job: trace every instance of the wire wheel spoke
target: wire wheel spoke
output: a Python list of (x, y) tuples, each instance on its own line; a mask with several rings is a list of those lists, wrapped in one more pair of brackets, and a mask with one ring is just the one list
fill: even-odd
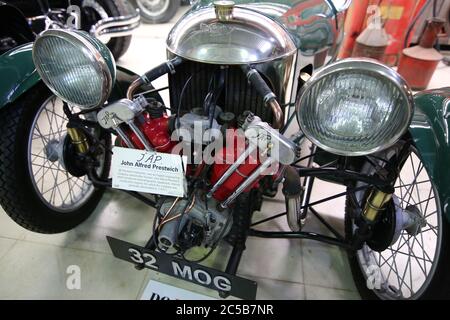
[(73, 176), (67, 171), (62, 163), (63, 144), (66, 138), (66, 131), (67, 119), (63, 111), (62, 101), (58, 98), (52, 95), (40, 108), (35, 117), (28, 141), (28, 162), (33, 185), (38, 195), (45, 204), (51, 209), (60, 212), (66, 212), (75, 210), (84, 204), (90, 197), (94, 190), (92, 183), (87, 179)]
[[(408, 299), (415, 299), (420, 297), (428, 287), (435, 271), (441, 247), (442, 219), (440, 204), (438, 195), (430, 178), (414, 147), (411, 147), (411, 153), (402, 168), (394, 188), (397, 201), (393, 207), (403, 215), (408, 215), (415, 218), (407, 222), (400, 231), (398, 240), (383, 252), (374, 252), (367, 244), (359, 251), (357, 256), (362, 266), (376, 265), (384, 282), (382, 288), (376, 288), (375, 292), (380, 298), (389, 299), (397, 298)], [(395, 217), (400, 216), (395, 213)]]

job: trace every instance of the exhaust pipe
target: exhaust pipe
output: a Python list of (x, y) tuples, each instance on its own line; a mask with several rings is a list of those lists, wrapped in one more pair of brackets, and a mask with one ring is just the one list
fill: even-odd
[(140, 24), (140, 13), (138, 8), (134, 13), (126, 16), (112, 17), (106, 18), (99, 21), (91, 27), (90, 33), (97, 38), (102, 36), (117, 37), (129, 36)]
[(301, 216), (301, 211), (303, 194), (303, 190), (302, 186), (300, 182), (300, 177), (297, 171), (291, 166), (286, 168), (284, 179), (283, 187), (282, 191), (285, 197), (286, 201), (287, 218), (289, 227), (293, 232), (297, 232), (301, 231), (302, 227)]

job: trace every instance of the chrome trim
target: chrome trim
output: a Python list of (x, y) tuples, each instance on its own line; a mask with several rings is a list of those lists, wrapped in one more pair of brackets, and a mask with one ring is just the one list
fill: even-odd
[[(300, 83), (298, 80), (301, 72), (317, 69), (334, 61), (341, 45), (344, 33), (344, 21), (346, 8), (351, 0), (346, 0), (346, 6), (340, 6), (333, 0), (334, 8), (330, 0), (299, 0), (285, 1), (281, 4), (270, 0), (251, 1), (239, 0), (234, 10), (241, 10), (246, 9), (263, 15), (272, 22), (282, 27), (283, 33), (288, 32), (296, 47), (295, 53), (275, 60), (268, 60), (263, 63), (252, 66), (274, 85), (275, 83), (278, 88), (272, 88), (277, 95), (280, 105), (293, 105), (284, 109), (285, 122), (295, 111), (294, 104), (295, 104)], [(214, 17), (215, 15), (212, 1), (206, 0), (198, 0), (187, 14), (181, 18), (171, 33), (167, 43), (173, 43), (173, 36), (181, 40), (183, 36), (178, 34), (187, 28), (188, 20), (197, 19), (200, 24), (200, 19), (197, 15), (209, 7)], [(181, 56), (176, 49), (177, 42), (168, 51), (168, 57)], [(206, 62), (188, 57), (186, 59), (198, 62)], [(220, 32), (216, 33), (221, 36)]]
[(269, 158), (255, 170), (252, 173), (247, 179), (243, 181), (235, 191), (224, 201), (220, 204), (221, 207), (225, 209), (230, 204), (248, 187), (258, 179), (262, 173), (274, 163), (277, 161), (273, 158)]
[[(322, 149), (331, 153), (346, 156), (361, 156), (378, 152), (386, 149), (396, 143), (407, 130), (412, 120), (414, 109), (414, 101), (412, 92), (407, 83), (398, 73), (391, 68), (375, 60), (360, 58), (351, 58), (336, 62), (321, 69), (315, 73), (301, 89), (299, 97), (296, 102), (296, 112), (297, 120), (301, 129), (311, 142), (318, 146)], [(401, 130), (384, 144), (370, 150), (358, 152), (351, 152), (339, 150), (325, 145), (316, 139), (308, 130), (308, 128), (303, 125), (300, 112), (301, 106), (306, 93), (313, 88), (316, 83), (324, 78), (336, 73), (345, 72), (351, 70), (367, 70), (378, 74), (390, 81), (403, 93), (407, 105), (409, 116), (409, 121), (405, 123)]]
[(448, 124), (448, 120), (450, 117), (450, 98), (446, 98), (443, 102), (443, 118), (447, 120), (447, 121), (444, 122), (445, 138), (446, 141), (448, 146), (450, 146), (450, 129)]
[(27, 19), (28, 23), (32, 23), (32, 22), (40, 20), (44, 20), (48, 18), (48, 16), (46, 15), (38, 15), (40, 16), (35, 16), (26, 18), (26, 21)]
[(224, 21), (217, 19), (214, 7), (210, 6), (190, 12), (180, 19), (169, 34), (167, 41), (167, 50), (173, 54), (189, 60), (203, 63), (235, 65), (266, 62), (294, 55), (296, 51), (296, 46), (288, 32), (277, 22), (260, 13), (250, 9), (236, 6), (233, 10), (233, 15), (230, 20)]
[(126, 95), (127, 99), (132, 100), (136, 91), (143, 85), (148, 81), (144, 80), (147, 78), (145, 75), (143, 76), (138, 78), (133, 81), (128, 88), (127, 91)]
[[(106, 61), (99, 50), (89, 41), (79, 33), (70, 30), (62, 29), (49, 29), (40, 34), (35, 41), (33, 45), (32, 58), (36, 68), (43, 81), (55, 95), (59, 97), (64, 101), (82, 108), (89, 108), (96, 107), (103, 104), (109, 96), (113, 87), (113, 76)], [(45, 41), (45, 39), (51, 37), (56, 37), (77, 44), (81, 50), (89, 52), (86, 56), (97, 70), (99, 75), (101, 75), (103, 81), (102, 86), (102, 95), (96, 105), (82, 106), (67, 100), (67, 99), (53, 88), (48, 81), (45, 74), (38, 63), (36, 63), (36, 49), (41, 41)]]
[(274, 159), (279, 163), (283, 165), (290, 165), (294, 163), (296, 159), (296, 144), (293, 142), (267, 123), (262, 121), (258, 116), (254, 116), (254, 120), (245, 127), (245, 137), (250, 140), (250, 144), (258, 145), (260, 150), (270, 149), (271, 153), (270, 157)]
[(257, 145), (253, 144), (250, 144), (245, 150), (238, 158), (226, 171), (214, 185), (208, 193), (206, 197), (211, 198), (212, 197), (214, 192), (228, 179), (247, 158), (251, 153), (257, 149)]
[(147, 138), (142, 132), (139, 128), (134, 122), (134, 119), (127, 123), (128, 125), (131, 129), (136, 135), (140, 141), (144, 146), (147, 152), (148, 151), (153, 151), (153, 149), (149, 142), (148, 142)]
[[(303, 190), (301, 202), (298, 219), (296, 219), (298, 225), (302, 226), (305, 222), (308, 212), (308, 205), (313, 189), (314, 177), (309, 176), (304, 179), (302, 184)], [(317, 150), (317, 146), (313, 144), (310, 147), (310, 155), (312, 155), (308, 160), (306, 167), (309, 168), (313, 168), (314, 159), (314, 155)]]
[(134, 146), (132, 142), (129, 138), (128, 136), (118, 124), (114, 129), (118, 134), (123, 141), (128, 146), (126, 147), (134, 149)]
[(140, 23), (140, 13), (139, 9), (136, 9), (136, 12), (127, 16), (111, 17), (100, 20), (94, 25), (90, 28), (90, 33), (97, 38), (102, 36), (117, 37), (127, 36), (132, 34), (133, 30), (139, 27)]

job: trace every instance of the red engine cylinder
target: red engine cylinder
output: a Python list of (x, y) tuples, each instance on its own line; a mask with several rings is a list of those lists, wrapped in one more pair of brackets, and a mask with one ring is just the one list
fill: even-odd
[[(237, 131), (234, 131), (233, 137), (227, 137), (227, 141), (235, 141), (231, 145), (227, 145), (216, 153), (215, 157), (216, 161), (212, 167), (211, 180), (213, 186), (227, 170), (245, 150), (245, 145), (237, 141), (241, 141), (238, 136)], [(256, 154), (251, 154), (230, 176), (217, 190), (213, 195), (214, 198), (220, 201), (226, 200), (233, 192), (254, 170), (260, 166), (260, 162)], [(249, 191), (253, 188), (258, 187), (258, 179), (244, 191)]]
[[(176, 141), (171, 141), (171, 137), (169, 131), (169, 118), (165, 113), (162, 117), (154, 118), (147, 114), (143, 114), (144, 119), (143, 123), (139, 125), (140, 130), (144, 133), (147, 138), (154, 149), (159, 152), (167, 153), (171, 152), (172, 148), (176, 145)], [(130, 130), (127, 133), (136, 148), (140, 149), (144, 149), (144, 146), (135, 133)], [(122, 141), (122, 145), (124, 145)]]

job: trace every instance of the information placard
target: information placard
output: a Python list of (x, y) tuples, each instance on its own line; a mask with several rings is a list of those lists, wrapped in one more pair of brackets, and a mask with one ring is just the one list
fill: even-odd
[(112, 161), (112, 188), (148, 193), (178, 197), (183, 197), (185, 194), (185, 168), (182, 157), (178, 155), (154, 152), (118, 147), (114, 147)]

